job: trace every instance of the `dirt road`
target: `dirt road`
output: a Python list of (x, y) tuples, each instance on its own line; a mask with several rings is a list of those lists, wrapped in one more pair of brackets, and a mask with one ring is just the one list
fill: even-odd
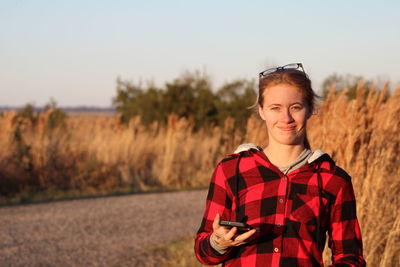
[(0, 208), (0, 266), (141, 266), (142, 249), (153, 245), (170, 241), (180, 237), (192, 235), (196, 232), (200, 222), (205, 202), (206, 191), (197, 191), (145, 194), (64, 201), (41, 204), (7, 207)]

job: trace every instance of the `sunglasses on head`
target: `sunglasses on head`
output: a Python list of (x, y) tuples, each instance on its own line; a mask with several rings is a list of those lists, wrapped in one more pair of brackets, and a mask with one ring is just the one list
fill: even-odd
[(292, 70), (301, 69), (304, 74), (305, 72), (302, 63), (293, 63), (282, 66), (273, 68), (272, 68), (265, 70), (259, 73), (259, 77), (261, 78), (267, 75), (271, 74), (280, 70)]

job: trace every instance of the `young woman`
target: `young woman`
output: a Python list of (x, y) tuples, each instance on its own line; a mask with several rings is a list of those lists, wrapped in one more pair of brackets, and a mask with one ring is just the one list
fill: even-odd
[[(333, 266), (366, 266), (362, 251), (361, 233), (356, 215), (356, 205), (351, 179), (347, 173), (335, 164), (327, 154), (319, 150), (312, 152), (306, 137), (306, 127), (307, 121), (313, 113), (316, 96), (312, 89), (310, 80), (305, 73), (301, 62), (267, 70), (260, 73), (258, 105), (259, 114), (265, 122), (268, 133), (268, 145), (264, 148), (251, 144), (241, 145), (234, 154), (229, 155), (218, 164), (211, 179), (204, 216), (195, 241), (195, 251), (197, 259), (204, 264), (211, 265), (222, 263), (226, 266), (323, 266), (322, 254), (327, 232), (329, 236), (329, 246), (332, 251)], [(230, 228), (220, 225), (220, 220), (243, 222), (249, 225), (250, 229), (240, 233), (237, 227)]]

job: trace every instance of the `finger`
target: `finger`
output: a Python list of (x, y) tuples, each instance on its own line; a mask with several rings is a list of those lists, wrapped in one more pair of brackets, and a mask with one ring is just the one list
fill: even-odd
[(231, 240), (235, 235), (237, 231), (237, 227), (234, 227), (230, 229), (230, 230), (224, 237), (225, 240)]
[(235, 242), (231, 244), (234, 246), (240, 246), (247, 243), (244, 242), (241, 242), (237, 243)]
[(256, 229), (251, 229), (253, 230), (250, 230), (242, 234), (238, 235), (235, 239), (235, 241), (239, 241), (239, 242), (247, 240), (247, 239), (253, 235), (256, 231)]
[(218, 226), (220, 227), (216, 230), (213, 231), (220, 237), (222, 237), (227, 234), (230, 230), (231, 229), (229, 229), (224, 226)]
[(219, 227), (220, 215), (217, 213), (213, 222), (213, 225), (212, 226), (214, 231), (216, 231)]

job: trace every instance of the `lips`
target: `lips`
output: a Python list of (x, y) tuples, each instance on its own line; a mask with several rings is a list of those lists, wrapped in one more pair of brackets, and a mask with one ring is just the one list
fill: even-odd
[(282, 127), (282, 126), (277, 128), (281, 129), (279, 130), (286, 131), (292, 131), (296, 129), (296, 127), (294, 126), (286, 126)]

